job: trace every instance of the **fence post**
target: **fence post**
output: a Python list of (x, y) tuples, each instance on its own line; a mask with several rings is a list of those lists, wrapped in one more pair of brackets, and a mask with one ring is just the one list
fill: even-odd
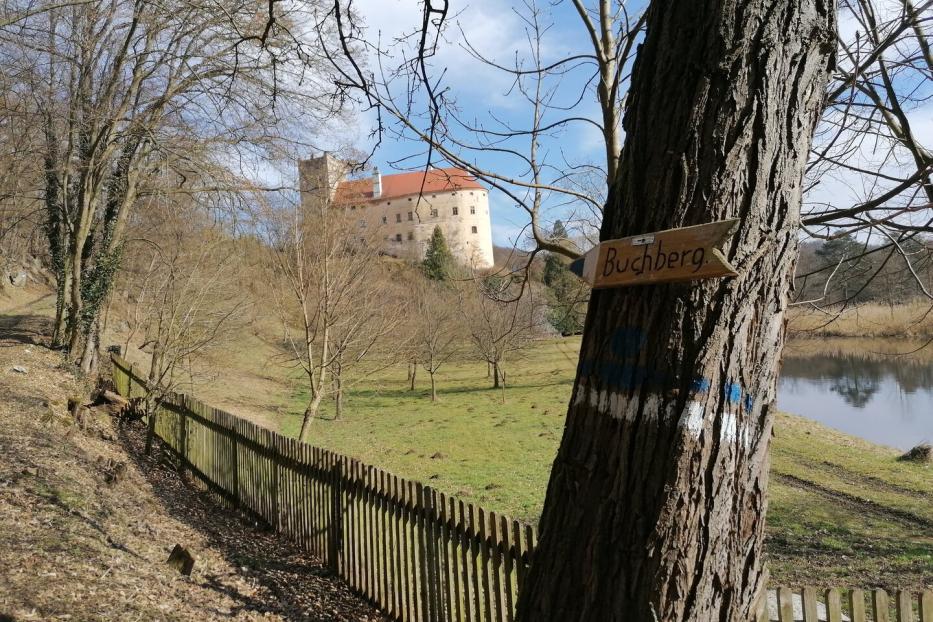
[(331, 570), (335, 575), (340, 572), (339, 553), (341, 549), (342, 537), (342, 516), (343, 512), (341, 491), (342, 485), (342, 475), (341, 462), (336, 455), (331, 454), (331, 518), (328, 557), (328, 564)]
[(441, 622), (444, 616), (440, 579), (438, 568), (438, 550), (439, 524), (436, 510), (435, 491), (426, 485), (423, 489), (423, 506), (426, 517), (425, 544), (427, 578), (429, 603), (432, 619)]

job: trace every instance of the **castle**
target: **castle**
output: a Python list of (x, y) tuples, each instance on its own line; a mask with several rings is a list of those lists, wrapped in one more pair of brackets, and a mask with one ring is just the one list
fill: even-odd
[(494, 262), (487, 189), (463, 169), (447, 168), (382, 176), (376, 168), (370, 177), (347, 179), (348, 166), (326, 153), (319, 157), (299, 161), (299, 174), (302, 203), (320, 197), (325, 190), (334, 204), (358, 214), (360, 228), (380, 232), (386, 254), (418, 261), (422, 259), (435, 227), (440, 227), (454, 256), (459, 262), (477, 269), (491, 268)]

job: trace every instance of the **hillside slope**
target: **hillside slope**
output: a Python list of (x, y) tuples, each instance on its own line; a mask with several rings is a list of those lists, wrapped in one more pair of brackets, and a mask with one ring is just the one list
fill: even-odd
[[(61, 365), (61, 356), (33, 343), (42, 341), (49, 322), (40, 316), (0, 316), (0, 435), (0, 568), (0, 619), (147, 620), (379, 620), (383, 619), (309, 557), (216, 505), (175, 471), (168, 457), (156, 451), (150, 460), (143, 459), (140, 426), (117, 428), (112, 417), (102, 409), (86, 410), (79, 424), (66, 408), (67, 396), (87, 393)], [(191, 578), (182, 576), (164, 563), (175, 543), (184, 546), (197, 558)]]

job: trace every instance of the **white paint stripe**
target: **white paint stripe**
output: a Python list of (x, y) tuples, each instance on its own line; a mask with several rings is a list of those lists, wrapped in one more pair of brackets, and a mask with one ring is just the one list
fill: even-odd
[(731, 412), (725, 412), (722, 414), (721, 439), (724, 442), (732, 443), (736, 441), (737, 437), (737, 422), (736, 415)]
[(704, 427), (704, 417), (703, 406), (698, 402), (692, 401), (687, 406), (679, 421), (679, 426), (687, 431), (693, 438), (698, 439)]

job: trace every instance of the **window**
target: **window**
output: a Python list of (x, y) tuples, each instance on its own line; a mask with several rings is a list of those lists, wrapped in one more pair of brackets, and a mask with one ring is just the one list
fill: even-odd
[(360, 228), (364, 228), (367, 226), (366, 221), (365, 219), (360, 219), (359, 222), (359, 226)]
[(382, 216), (382, 224), (387, 224), (387, 218), (386, 216)]
[(407, 211), (407, 219), (408, 221), (412, 221), (413, 219), (413, 212), (409, 211), (408, 213)]
[(475, 206), (470, 206), (470, 213), (471, 215), (475, 214)]
[(430, 217), (437, 217), (438, 215), (438, 210), (436, 209), (431, 209), (430, 215), (432, 216)]
[(471, 227), (471, 231), (473, 234), (477, 234), (478, 232), (476, 225)]
[(402, 214), (398, 213), (396, 215), (396, 221), (397, 223), (401, 223), (401, 215)]
[(454, 216), (458, 215), (458, 207), (453, 207), (452, 210)]
[(469, 193), (470, 196), (473, 196), (473, 192), (471, 190)]
[(352, 210), (356, 210), (356, 206), (354, 205), (353, 207), (352, 205), (350, 209)]
[(401, 242), (402, 240), (402, 235), (401, 233), (397, 233), (395, 238), (397, 242)]
[(414, 240), (414, 236), (413, 232), (409, 232), (407, 236), (407, 239), (410, 241)]
[(412, 199), (410, 196), (407, 200), (410, 202), (412, 201)]

